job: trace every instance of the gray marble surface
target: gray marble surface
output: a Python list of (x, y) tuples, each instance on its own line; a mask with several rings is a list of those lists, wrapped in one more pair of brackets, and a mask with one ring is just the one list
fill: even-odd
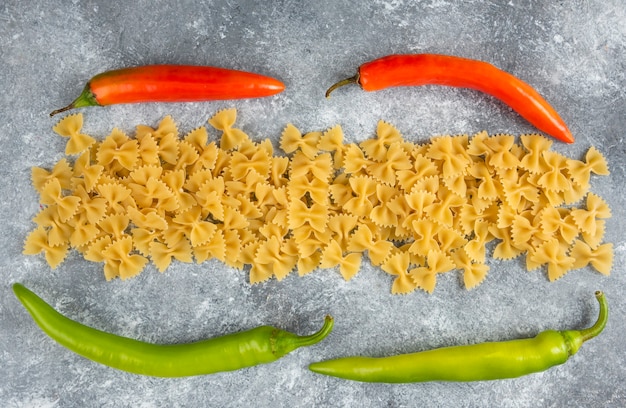
[[(1, 225), (0, 244), (0, 404), (4, 407), (248, 407), (334, 406), (341, 407), (483, 406), (488, 407), (626, 406), (625, 300), (626, 220), (624, 132), (626, 128), (626, 9), (622, 0), (530, 1), (344, 1), (134, 1), (4, 1), (0, 5), (0, 176)], [(277, 140), (288, 122), (306, 131), (323, 130), (340, 123), (349, 142), (372, 138), (379, 118), (395, 124), (409, 140), (419, 142), (436, 135), (479, 132), (524, 134), (535, 130), (500, 102), (473, 91), (437, 87), (407, 88), (365, 94), (356, 87), (345, 88), (327, 101), (322, 94), (332, 82), (352, 74), (359, 64), (390, 53), (445, 53), (486, 60), (534, 85), (559, 112), (576, 137), (575, 145), (555, 144), (555, 151), (578, 159), (593, 144), (607, 157), (612, 175), (592, 179), (592, 191), (608, 200), (613, 216), (606, 224), (606, 241), (614, 243), (615, 263), (609, 278), (588, 268), (574, 271), (555, 283), (548, 282), (545, 271), (526, 272), (522, 261), (489, 261), (491, 270), (486, 281), (475, 290), (466, 291), (457, 272), (443, 275), (432, 296), (419, 291), (406, 296), (390, 295), (391, 277), (365, 262), (355, 279), (345, 283), (335, 270), (320, 271), (301, 278), (294, 274), (279, 282), (249, 285), (247, 272), (229, 268), (216, 261), (200, 265), (175, 263), (163, 274), (150, 266), (134, 280), (105, 282), (100, 264), (89, 263), (73, 252), (60, 267), (51, 271), (42, 256), (22, 256), (22, 243), (33, 226), (32, 218), (39, 210), (38, 196), (29, 181), (32, 166), (48, 167), (63, 157), (65, 141), (50, 130), (57, 121), (46, 114), (73, 99), (92, 75), (108, 69), (152, 63), (205, 64), (260, 72), (282, 79), (288, 87), (280, 96), (259, 100), (181, 104), (152, 104), (84, 109), (85, 131), (102, 138), (115, 126), (131, 132), (136, 124), (156, 125), (161, 118), (170, 113), (184, 132), (201, 125), (220, 108), (237, 107), (239, 125), (254, 138)], [(146, 341), (165, 343), (187, 342), (269, 324), (304, 334), (316, 329), (327, 312), (336, 318), (335, 330), (324, 343), (297, 351), (275, 363), (234, 372), (182, 379), (159, 379), (128, 374), (93, 363), (62, 348), (40, 331), (12, 294), (11, 283), (22, 281), (67, 316), (97, 328)], [(391, 385), (348, 382), (312, 374), (306, 367), (312, 361), (353, 354), (388, 355), (456, 344), (529, 337), (547, 328), (582, 328), (594, 321), (597, 308), (592, 294), (597, 288), (606, 292), (612, 307), (610, 322), (603, 335), (587, 344), (565, 365), (518, 379), (491, 382)]]

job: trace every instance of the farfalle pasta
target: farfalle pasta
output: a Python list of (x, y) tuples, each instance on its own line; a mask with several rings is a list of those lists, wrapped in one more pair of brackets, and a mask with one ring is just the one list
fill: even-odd
[(419, 289), (432, 294), (439, 276), (458, 270), (467, 289), (475, 288), (488, 278), (489, 257), (506, 260), (524, 256), (527, 270), (544, 269), (550, 282), (561, 278), (571, 270), (589, 266), (607, 276), (613, 266), (613, 245), (603, 242), (607, 220), (612, 214), (606, 201), (590, 191), (592, 178), (609, 174), (608, 164), (598, 149), (591, 147), (582, 160), (568, 158), (551, 150), (553, 142), (537, 134), (521, 135), (518, 143), (513, 135), (478, 133), (472, 136), (439, 136), (419, 145), (405, 140), (393, 125), (379, 120), (373, 137), (358, 143), (344, 143), (343, 129), (338, 125), (323, 131), (303, 132), (290, 123), (282, 130), (278, 143), (284, 154), (275, 152), (271, 140), (252, 141), (236, 124), (237, 110), (225, 108), (207, 120), (210, 127), (200, 126), (181, 136), (172, 117), (166, 116), (154, 127), (139, 124), (131, 136), (116, 127), (99, 141), (83, 132), (83, 114), (66, 115), (52, 130), (67, 139), (66, 156), (49, 169), (32, 168), (32, 183), (40, 198), (41, 210), (32, 218), (36, 226), (26, 239), (23, 254), (43, 254), (52, 269), (61, 264), (72, 248), (90, 262), (102, 263), (105, 279), (128, 279), (142, 272), (149, 263), (162, 273), (175, 262), (200, 263), (215, 260), (248, 272), (251, 284), (273, 279), (282, 280), (295, 271), (301, 276), (326, 268), (336, 269), (345, 281), (354, 278), (366, 258), (390, 276), (392, 294), (407, 294)]

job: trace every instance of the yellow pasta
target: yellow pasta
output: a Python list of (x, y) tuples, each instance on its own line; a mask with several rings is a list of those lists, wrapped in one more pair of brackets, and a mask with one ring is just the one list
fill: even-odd
[(605, 275), (609, 275), (613, 264), (613, 247), (610, 243), (601, 245), (594, 249), (581, 240), (576, 240), (570, 250), (569, 256), (574, 259), (573, 268), (581, 268), (590, 264), (599, 272)]
[(394, 294), (407, 294), (415, 290), (419, 283), (413, 278), (409, 272), (409, 267), (411, 258), (409, 253), (404, 251), (398, 251), (392, 255), (381, 265), (381, 269), (391, 275), (395, 276), (392, 286), (391, 291)]
[(88, 135), (80, 133), (83, 125), (83, 117), (81, 112), (76, 114), (68, 115), (62, 119), (53, 127), (53, 131), (63, 137), (68, 138), (65, 151), (65, 155), (74, 155), (79, 154), (86, 150), (96, 142), (94, 138)]
[(122, 279), (126, 279), (135, 276), (141, 272), (148, 261), (148, 259), (138, 254), (133, 254), (133, 245), (131, 236), (126, 235), (114, 241), (103, 250), (103, 256), (105, 260), (105, 275), (108, 280), (118, 276)]
[(355, 276), (365, 258), (390, 276), (392, 294), (408, 294), (418, 288), (432, 294), (439, 274), (458, 270), (467, 289), (475, 288), (488, 278), (488, 256), (504, 260), (524, 256), (527, 270), (544, 268), (550, 281), (563, 277), (568, 271), (589, 266), (608, 276), (613, 263), (613, 245), (603, 242), (610, 206), (599, 196), (590, 192), (593, 177), (609, 174), (608, 164), (598, 149), (590, 147), (583, 160), (571, 159), (551, 150), (553, 142), (537, 134), (522, 135), (518, 143), (513, 135), (480, 133), (471, 136), (437, 136), (422, 144), (406, 141), (395, 126), (379, 120), (373, 137), (357, 143), (345, 143), (343, 131), (339, 124), (324, 131), (302, 132), (290, 123), (281, 131), (278, 144), (284, 153), (275, 152), (270, 138), (256, 142), (236, 126), (237, 110), (223, 109), (207, 120), (218, 133), (218, 140), (211, 140), (206, 127), (198, 127), (180, 137), (175, 121), (168, 115), (155, 126), (136, 125), (134, 138), (116, 127), (100, 141), (82, 132), (83, 118), (80, 114), (64, 117), (52, 130), (68, 140), (65, 153), (75, 159), (62, 158), (49, 170), (35, 166), (30, 176), (43, 208), (32, 218), (36, 226), (24, 242), (24, 254), (43, 254), (50, 267), (57, 268), (72, 248), (80, 252), (87, 261), (102, 263), (105, 279), (127, 279), (140, 273), (149, 262), (162, 273), (174, 262), (202, 263), (213, 259), (247, 272), (251, 284), (284, 279), (296, 268), (300, 277), (322, 268), (335, 268), (346, 281)]
[(568, 271), (574, 267), (575, 259), (570, 256), (568, 256), (563, 248), (559, 243), (557, 239), (552, 239), (543, 242), (535, 251), (532, 257), (533, 261), (539, 264), (547, 264), (548, 273), (548, 277), (551, 282), (564, 276)]
[(68, 245), (51, 245), (48, 238), (48, 233), (43, 226), (39, 226), (29, 234), (25, 241), (23, 253), (29, 255), (35, 255), (43, 252), (47, 262), (52, 269), (55, 269), (65, 258), (68, 252)]
[(78, 212), (80, 203), (80, 197), (70, 195), (64, 197), (61, 185), (58, 179), (53, 178), (44, 185), (41, 192), (40, 200), (43, 205), (55, 205), (57, 209), (61, 223), (67, 221)]
[(319, 268), (330, 268), (339, 266), (339, 270), (343, 278), (347, 281), (351, 279), (358, 271), (360, 267), (362, 254), (358, 253), (349, 253), (345, 255), (342, 247), (337, 240), (331, 240), (327, 247), (322, 252), (320, 256), (319, 263)]
[(441, 174), (443, 178), (448, 178), (460, 174), (464, 174), (471, 162), (470, 157), (466, 150), (465, 146), (467, 138), (463, 136), (456, 137), (442, 136), (433, 139), (430, 144), (427, 155), (430, 159), (436, 160), (441, 162), (442, 170)]

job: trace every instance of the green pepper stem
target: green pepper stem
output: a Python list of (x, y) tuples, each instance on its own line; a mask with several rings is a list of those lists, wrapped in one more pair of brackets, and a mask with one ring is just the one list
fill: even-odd
[(345, 85), (358, 83), (359, 78), (358, 74), (354, 76), (340, 81), (334, 84), (326, 91), (325, 96), (327, 98), (329, 98), (331, 93), (336, 89)]
[(91, 90), (89, 84), (87, 84), (81, 93), (73, 102), (66, 106), (62, 108), (54, 110), (50, 113), (50, 117), (55, 115), (75, 108), (91, 106), (100, 106), (95, 96)]
[(594, 293), (599, 304), (599, 314), (597, 320), (594, 325), (586, 329), (580, 330), (580, 334), (582, 342), (589, 340), (595, 337), (602, 332), (606, 325), (608, 318), (608, 303), (605, 296), (603, 292), (597, 291)]
[(326, 315), (324, 323), (321, 329), (315, 333), (305, 336), (299, 336), (295, 339), (293, 344), (297, 347), (309, 346), (317, 343), (326, 337), (332, 330), (334, 324), (334, 320), (331, 315)]

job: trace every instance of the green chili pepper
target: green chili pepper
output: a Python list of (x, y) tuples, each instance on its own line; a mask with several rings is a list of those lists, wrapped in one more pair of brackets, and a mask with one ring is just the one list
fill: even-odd
[(178, 377), (200, 375), (233, 370), (272, 362), (300, 347), (313, 345), (326, 337), (332, 331), (333, 321), (332, 316), (326, 316), (323, 327), (317, 332), (308, 336), (300, 336), (269, 326), (262, 326), (246, 331), (187, 344), (177, 344), (165, 345), (148, 343), (108, 333), (83, 325), (64, 316), (23, 285), (17, 283), (12, 286), (15, 294), (43, 331), (60, 344), (82, 356), (108, 366), (132, 373), (160, 377)]
[(563, 364), (569, 357), (577, 352), (582, 343), (598, 335), (605, 327), (608, 317), (608, 305), (603, 293), (599, 291), (595, 294), (600, 306), (598, 319), (592, 327), (580, 331), (574, 330), (561, 331), (549, 330), (542, 332), (533, 338), (508, 341), (449, 347), (414, 353), (381, 358), (353, 357), (340, 358), (311, 364), (308, 368), (318, 373), (356, 381), (371, 382), (400, 383), (435, 381), (474, 381), (513, 378), (536, 372), (544, 371), (553, 366)]

